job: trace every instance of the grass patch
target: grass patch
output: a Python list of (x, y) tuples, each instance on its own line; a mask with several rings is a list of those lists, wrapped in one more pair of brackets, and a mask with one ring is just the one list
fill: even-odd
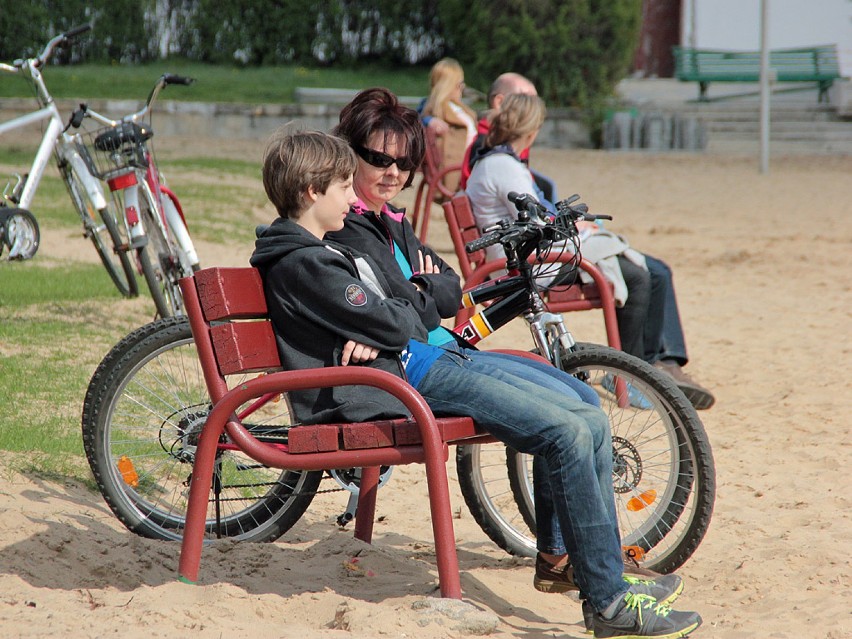
[[(0, 288), (0, 310), (43, 304), (56, 306), (64, 302), (78, 302), (96, 300), (120, 300), (121, 296), (117, 290), (113, 288), (108, 275), (100, 264), (73, 264), (59, 269), (39, 266), (38, 261), (32, 262), (0, 262), (0, 269), (3, 273), (3, 284)], [(0, 336), (13, 336), (17, 339), (25, 339), (30, 327), (13, 323), (0, 327)], [(69, 311), (74, 314), (72, 307)]]
[[(47, 85), (54, 98), (94, 98), (144, 99), (159, 76), (167, 72), (193, 77), (198, 81), (191, 86), (169, 86), (163, 93), (164, 99), (205, 102), (266, 103), (292, 103), (295, 99), (295, 88), (299, 86), (359, 89), (382, 85), (402, 96), (424, 96), (428, 94), (429, 67), (385, 67), (377, 65), (362, 65), (350, 68), (316, 68), (292, 65), (260, 67), (243, 67), (212, 65), (172, 59), (139, 65), (84, 64), (72, 66), (50, 66), (43, 72)], [(33, 94), (26, 82), (20, 80), (0, 83), (0, 97), (29, 97)]]
[[(80, 423), (83, 402), (91, 376), (103, 357), (121, 338), (153, 318), (153, 305), (140, 279), (141, 297), (129, 300), (122, 298), (99, 262), (64, 261), (52, 255), (44, 242), (35, 258), (27, 262), (0, 262), (0, 394), (6, 412), (0, 428), (0, 446), (7, 468), (61, 480), (74, 480), (95, 487), (83, 453)], [(202, 157), (197, 156), (161, 161), (169, 183), (181, 199), (193, 238), (222, 246), (222, 251), (243, 251), (246, 260), (252, 251), (255, 224), (269, 221), (275, 216), (266, 201), (261, 182), (259, 160)], [(91, 243), (81, 237), (81, 225), (61, 181), (49, 167), (37, 193), (33, 209), (44, 234), (48, 233), (64, 242), (80, 244), (80, 251), (96, 259)], [(0, 153), (0, 164), (27, 164), (33, 157), (5, 147)]]

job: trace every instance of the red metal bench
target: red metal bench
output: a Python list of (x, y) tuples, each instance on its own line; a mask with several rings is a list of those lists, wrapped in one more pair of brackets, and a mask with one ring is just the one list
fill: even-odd
[[(476, 221), (469, 198), (464, 191), (459, 191), (443, 204), (445, 217), (459, 264), (464, 289), (470, 289), (484, 282), (493, 274), (505, 269), (505, 259), (486, 261), (485, 249), (466, 253), (465, 244), (482, 237)], [(581, 259), (579, 268), (591, 276), (593, 283), (562, 287), (557, 286), (542, 293), (549, 310), (555, 313), (601, 309), (603, 313), (608, 345), (620, 351), (621, 346), (612, 285), (598, 268), (586, 259)], [(457, 325), (469, 319), (475, 309), (464, 308), (459, 310), (455, 320)], [(574, 259), (570, 255), (562, 254), (555, 257), (553, 261), (566, 262)]]
[[(435, 418), (423, 398), (405, 381), (386, 372), (358, 366), (282, 371), (259, 274), (254, 268), (208, 268), (180, 281), (187, 313), (213, 407), (201, 432), (192, 475), (188, 508), (179, 566), (180, 580), (197, 582), (216, 451), (219, 446), (237, 448), (265, 466), (293, 470), (316, 470), (362, 467), (354, 537), (371, 543), (380, 466), (419, 463), (425, 464), (441, 596), (461, 599), (461, 593), (446, 467), (449, 444), (494, 442), (493, 438), (477, 428), (470, 418)], [(395, 395), (408, 409), (413, 418), (352, 424), (298, 425), (290, 429), (287, 443), (263, 443), (251, 435), (235, 417), (238, 407), (269, 394), (352, 384), (372, 386)], [(244, 372), (269, 372), (229, 390), (224, 376)]]

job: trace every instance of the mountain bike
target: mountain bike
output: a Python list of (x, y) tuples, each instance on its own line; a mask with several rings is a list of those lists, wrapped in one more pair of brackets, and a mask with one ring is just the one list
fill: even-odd
[[(52, 156), (83, 225), (83, 236), (91, 240), (109, 276), (121, 294), (127, 297), (138, 296), (137, 271), (145, 276), (160, 315), (167, 316), (180, 312), (179, 290), (174, 283), (190, 269), (197, 268), (198, 261), (176, 196), (164, 186), (145, 142), (153, 135), (149, 126), (137, 123), (147, 115), (160, 90), (167, 84), (188, 84), (187, 79), (167, 75), (159, 79), (143, 110), (115, 121), (101, 116), (82, 105), (65, 125), (41, 72), (55, 50), (68, 46), (80, 35), (90, 30), (91, 25), (82, 25), (52, 38), (37, 57), (16, 60), (11, 65), (0, 63), (0, 72), (20, 76), (32, 86), (39, 109), (0, 124), (0, 134), (46, 121), (41, 141), (29, 171), (23, 175), (16, 175), (3, 191), (3, 243), (10, 247), (10, 256), (25, 259), (33, 256), (38, 247), (39, 235), (38, 226), (30, 209), (47, 165)], [(80, 127), (87, 116), (108, 127), (96, 133), (68, 131)], [(146, 174), (134, 184), (131, 172)], [(111, 193), (107, 196), (100, 178), (106, 179)], [(131, 191), (138, 192), (135, 202)]]
[[(715, 495), (715, 474), (710, 446), (696, 411), (671, 379), (639, 359), (606, 347), (575, 343), (561, 316), (548, 313), (537, 290), (536, 277), (549, 267), (545, 255), (557, 242), (577, 240), (576, 219), (595, 219), (578, 205), (563, 202), (557, 219), (545, 223), (531, 218), (527, 209), (533, 205), (525, 195), (517, 222), (490, 231), (472, 249), (498, 241), (506, 248), (508, 275), (465, 292), (465, 304), (492, 303), (455, 330), (472, 343), (484, 337), (483, 326), (493, 331), (520, 315), (528, 321), (538, 353), (593, 388), (611, 422), (613, 436), (614, 482), (620, 527), (627, 553), (647, 567), (665, 572), (677, 568), (694, 552), (709, 526)], [(86, 455), (108, 504), (123, 523), (134, 532), (154, 538), (177, 539), (181, 536), (197, 435), (211, 407), (188, 322), (173, 317), (142, 326), (119, 342), (96, 369), (88, 388), (81, 418)], [(229, 450), (222, 451), (219, 461), (207, 530), (209, 537), (228, 536), (240, 540), (265, 541), (277, 538), (297, 521), (331, 473), (313, 472), (292, 473), (267, 468)], [(458, 478), (467, 505), (486, 534), (509, 553), (531, 556), (535, 551), (535, 520), (530, 458), (498, 444), (463, 446), (457, 453)], [(236, 416), (261, 439), (281, 438), (294, 421), (285, 395), (259, 399)], [(335, 475), (339, 485), (357, 490), (357, 476)], [(646, 401), (639, 409), (630, 402), (638, 391)], [(542, 259), (537, 266), (530, 265), (526, 258), (538, 252)], [(227, 379), (231, 389), (243, 379)]]

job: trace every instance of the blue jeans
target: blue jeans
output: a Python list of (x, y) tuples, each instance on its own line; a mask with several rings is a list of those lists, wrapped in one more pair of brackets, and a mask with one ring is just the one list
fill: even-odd
[[(441, 355), (416, 388), (437, 415), (449, 416), (456, 415), (469, 416), (499, 440), (521, 452), (544, 458), (548, 472), (545, 484), (549, 486), (563, 542), (570, 556), (577, 582), (583, 593), (597, 610), (602, 610), (626, 591), (627, 584), (622, 580), (623, 565), (612, 483), (612, 449), (609, 422), (601, 410), (563, 392), (556, 391), (506, 371), (502, 366), (488, 366), (487, 373), (482, 370), (485, 363), (452, 352)], [(552, 547), (554, 541), (539, 537), (539, 547)], [(536, 499), (538, 503), (540, 482), (536, 481)]]
[(650, 363), (663, 359), (672, 359), (682, 366), (687, 363), (688, 359), (685, 341), (674, 288), (672, 271), (666, 263), (649, 255), (645, 255), (647, 265), (651, 276), (652, 286), (657, 285), (661, 288), (663, 310), (662, 325), (658, 333), (658, 343), (653, 343), (646, 333), (645, 345), (646, 349), (644, 359)]
[[(469, 367), (488, 376), (497, 367), (506, 372), (531, 382), (542, 388), (547, 388), (568, 397), (574, 398), (596, 407), (600, 406), (599, 397), (591, 387), (573, 376), (549, 364), (533, 359), (515, 355), (463, 348), (454, 343), (443, 345), (446, 350), (452, 350), (462, 354), (470, 359)], [(555, 513), (549, 478), (549, 471), (546, 460), (541, 456), (533, 456), (533, 479), (535, 498), (536, 535), (538, 549), (542, 552), (554, 555), (563, 555), (568, 552), (564, 542), (558, 518)]]
[(587, 384), (548, 363), (518, 355), (488, 351), (483, 351), (461, 347), (456, 342), (441, 345), (445, 350), (449, 350), (466, 355), (481, 372), (488, 373), (495, 367), (499, 367), (504, 371), (534, 382), (540, 386), (565, 394), (597, 407), (601, 406), (600, 401), (596, 392)]

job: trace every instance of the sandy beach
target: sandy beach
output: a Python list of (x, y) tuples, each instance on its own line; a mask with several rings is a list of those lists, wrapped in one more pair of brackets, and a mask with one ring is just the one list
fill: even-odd
[[(535, 148), (533, 165), (556, 180), (561, 197), (577, 192), (594, 212), (613, 215), (609, 227), (626, 236), (634, 247), (664, 260), (673, 268), (691, 360), (686, 370), (716, 393), (717, 405), (700, 414), (714, 448), (718, 488), (715, 512), (705, 541), (679, 572), (687, 585), (675, 608), (699, 610), (705, 622), (694, 638), (852, 639), (852, 565), (849, 536), (852, 529), (852, 428), (852, 379), (847, 368), (852, 351), (852, 157), (810, 156), (773, 157), (768, 175), (759, 175), (757, 157), (741, 155), (612, 153)], [(464, 597), (463, 603), (438, 600), (424, 473), (420, 466), (400, 467), (379, 494), (373, 546), (363, 544), (333, 522), (347, 504), (343, 492), (318, 496), (302, 521), (276, 543), (257, 545), (217, 542), (203, 553), (199, 586), (177, 582), (178, 543), (142, 539), (126, 531), (95, 492), (75, 483), (58, 483), (10, 472), (0, 460), (0, 637), (46, 637), (148, 639), (163, 637), (341, 638), (408, 637), (443, 639), (485, 634), (497, 638), (585, 637), (579, 603), (568, 595), (543, 595), (532, 588), (533, 560), (511, 557), (490, 542), (465, 509), (451, 460), (451, 484)], [(200, 247), (202, 264), (245, 264), (252, 247), (205, 244)], [(69, 261), (97, 259), (88, 244), (70, 247), (46, 228), (41, 250)], [(568, 323), (579, 340), (604, 342), (603, 325), (599, 312), (569, 314)], [(524, 324), (514, 323), (482, 343), (483, 348), (531, 347)], [(450, 259), (451, 244), (437, 206), (431, 221), (430, 243)], [(240, 153), (257, 161), (264, 146), (211, 144), (210, 152)]]

